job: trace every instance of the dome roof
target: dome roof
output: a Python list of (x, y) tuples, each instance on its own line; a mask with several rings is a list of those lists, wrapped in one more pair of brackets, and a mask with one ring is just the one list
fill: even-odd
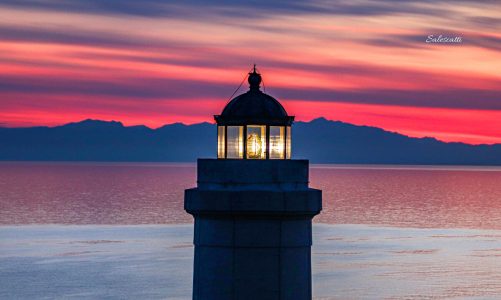
[(274, 98), (258, 90), (257, 91), (251, 90), (236, 97), (228, 103), (221, 114), (222, 117), (231, 117), (248, 118), (250, 119), (257, 118), (278, 119), (287, 117), (287, 113), (281, 104)]
[(259, 87), (261, 80), (261, 75), (254, 69), (253, 73), (249, 73), (248, 80), (250, 86), (250, 90), (232, 99), (225, 107), (220, 115), (216, 115), (215, 119), (218, 125), (243, 125), (247, 124), (274, 125), (290, 125), (295, 117), (289, 116), (278, 100), (262, 92)]

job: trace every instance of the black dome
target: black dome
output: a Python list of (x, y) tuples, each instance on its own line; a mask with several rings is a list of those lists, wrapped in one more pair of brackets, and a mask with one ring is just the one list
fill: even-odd
[(274, 98), (258, 90), (258, 91), (251, 90), (236, 97), (228, 103), (221, 114), (222, 118), (235, 118), (233, 117), (252, 119), (256, 118), (279, 119), (287, 117), (287, 113), (281, 104)]
[(261, 75), (255, 72), (255, 68), (253, 73), (249, 73), (248, 81), (250, 85), (250, 89), (249, 91), (234, 98), (225, 107), (220, 115), (215, 116), (215, 119), (218, 125), (244, 125), (248, 124), (265, 125), (291, 125), (294, 118), (293, 116), (289, 116), (278, 100), (260, 91), (259, 86), (261, 79)]

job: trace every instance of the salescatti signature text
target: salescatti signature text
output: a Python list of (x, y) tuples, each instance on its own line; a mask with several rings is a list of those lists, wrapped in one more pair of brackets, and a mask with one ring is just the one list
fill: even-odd
[(458, 44), (463, 42), (463, 40), (461, 36), (451, 36), (437, 35), (439, 36), (433, 35), (428, 35), (426, 41), (426, 43), (430, 43), (453, 44)]

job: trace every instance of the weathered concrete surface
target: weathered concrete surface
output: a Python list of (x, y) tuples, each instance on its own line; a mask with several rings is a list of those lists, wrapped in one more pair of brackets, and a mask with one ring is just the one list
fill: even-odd
[(265, 190), (274, 189), (280, 190), (287, 189), (304, 189), (308, 187), (308, 179), (309, 173), (308, 160), (253, 160), (231, 159), (217, 160), (219, 159), (199, 159), (197, 167), (197, 183), (199, 189), (267, 189)]
[(311, 219), (321, 211), (321, 191), (308, 188), (308, 160), (231, 160), (199, 159), (198, 164), (198, 188), (185, 190), (185, 210), (195, 217), (195, 233), (194, 238), (195, 252), (193, 292), (193, 299), (211, 300), (240, 299), (311, 299), (311, 256), (312, 234)]

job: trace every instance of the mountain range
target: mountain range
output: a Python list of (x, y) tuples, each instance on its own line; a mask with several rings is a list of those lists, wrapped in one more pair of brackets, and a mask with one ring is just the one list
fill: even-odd
[[(216, 129), (214, 124), (204, 123), (189, 125), (178, 123), (166, 125), (156, 129), (152, 129), (145, 126), (124, 126), (121, 122), (92, 120), (87, 120), (55, 127), (0, 128), (0, 160), (7, 161), (108, 161), (193, 162), (198, 158), (210, 158), (216, 156)], [(433, 138), (415, 138), (373, 127), (361, 126), (319, 118), (308, 122), (295, 122), (292, 128), (292, 147), (293, 158), (306, 158), (315, 163), (364, 164), (487, 165), (501, 165), (501, 144), (489, 145), (472, 145), (461, 143), (446, 143)]]

